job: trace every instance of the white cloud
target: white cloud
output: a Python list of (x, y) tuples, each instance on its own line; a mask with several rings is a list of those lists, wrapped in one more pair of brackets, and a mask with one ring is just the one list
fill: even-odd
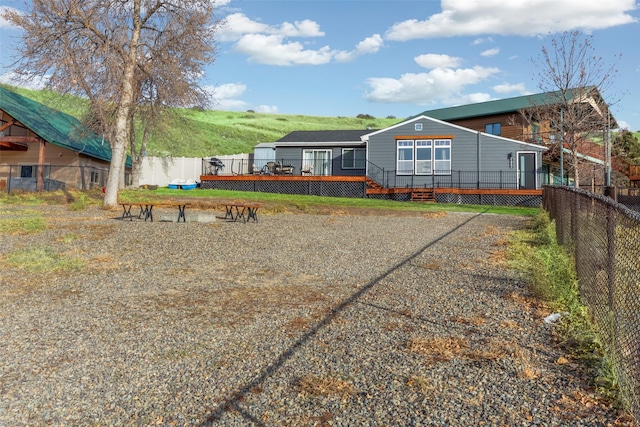
[(285, 22), (278, 26), (271, 26), (251, 19), (241, 13), (235, 13), (226, 17), (224, 24), (220, 27), (216, 33), (218, 40), (224, 42), (231, 42), (240, 40), (244, 35), (256, 34), (275, 35), (289, 37), (319, 37), (324, 36), (324, 32), (320, 31), (319, 25), (315, 22), (310, 20), (297, 21), (293, 23)]
[(26, 75), (21, 75), (17, 73), (13, 72), (8, 72), (0, 75), (0, 83), (8, 84), (10, 85), (17, 86), (29, 89), (39, 90), (45, 88), (49, 80), (49, 76), (41, 77), (36, 77), (25, 74)]
[(475, 39), (472, 43), (474, 46), (482, 44), (487, 42), (491, 42), (494, 40), (490, 37), (486, 37), (488, 38), (479, 38)]
[(481, 2), (465, 0), (441, 0), (442, 12), (431, 16), (424, 20), (413, 19), (397, 23), (387, 30), (385, 38), (390, 40), (403, 41), (415, 39), (466, 35), (470, 36), (488, 34), (531, 36), (576, 29), (588, 31), (607, 28), (630, 23), (637, 22), (636, 18), (628, 13), (636, 9), (636, 0), (585, 1), (581, 0), (511, 0), (485, 0)]
[(494, 56), (498, 54), (499, 54), (500, 50), (499, 48), (493, 48), (483, 51), (481, 54), (481, 56), (487, 57)]
[(246, 90), (246, 85), (241, 83), (230, 83), (217, 86), (207, 86), (203, 87), (211, 96), (213, 100), (210, 106), (211, 109), (220, 110), (240, 110), (238, 111), (246, 110), (248, 103), (237, 98), (243, 95)]
[(357, 43), (354, 49), (349, 51), (333, 49), (328, 46), (324, 46), (318, 49), (310, 49), (300, 42), (289, 40), (293, 38), (302, 38), (321, 37), (326, 34), (320, 30), (319, 24), (311, 20), (297, 21), (293, 23), (285, 22), (279, 25), (268, 25), (251, 19), (241, 13), (235, 13), (228, 16), (225, 23), (218, 31), (217, 36), (219, 41), (235, 43), (233, 49), (238, 52), (247, 55), (250, 62), (272, 65), (284, 66), (301, 65), (319, 65), (328, 63), (332, 61), (345, 62), (350, 61), (361, 55), (375, 53), (383, 46), (383, 39), (381, 35), (375, 34)]
[(273, 114), (277, 114), (279, 110), (277, 106), (262, 105), (258, 105), (254, 110), (260, 113)]
[(629, 130), (629, 123), (623, 120), (616, 120), (618, 124), (619, 128), (617, 129), (625, 129)]
[(354, 50), (350, 51), (344, 51), (336, 52), (334, 55), (335, 60), (341, 62), (347, 62), (352, 60), (359, 56), (366, 54), (370, 54), (378, 52), (383, 45), (383, 39), (379, 34), (375, 34), (366, 38), (360, 42), (356, 45)]
[(454, 57), (444, 54), (424, 54), (414, 58), (415, 62), (422, 67), (429, 69), (445, 67), (446, 68), (451, 68), (458, 67), (462, 60), (458, 57)]
[(285, 42), (283, 36), (275, 35), (249, 34), (243, 36), (234, 47), (236, 51), (243, 53), (249, 56), (249, 61), (264, 64), (285, 66), (294, 65), (314, 65), (325, 64), (331, 61), (334, 54), (327, 45), (317, 50), (305, 49), (301, 43), (297, 42)]
[[(368, 78), (367, 83), (371, 89), (365, 95), (369, 101), (388, 103), (414, 103), (418, 105), (425, 105), (433, 103), (451, 104), (463, 98), (462, 91), (466, 86), (476, 84), (499, 72), (498, 68), (477, 67), (462, 69), (436, 68), (426, 73), (411, 73), (403, 74), (399, 79), (389, 78)], [(467, 98), (475, 95), (466, 95)]]
[(526, 90), (524, 83), (512, 84), (504, 83), (502, 84), (493, 86), (493, 90), (497, 93), (504, 94), (514, 93), (518, 93), (524, 95), (530, 94), (530, 92)]
[(235, 111), (245, 111), (250, 109), (258, 112), (265, 113), (274, 114), (278, 112), (278, 107), (274, 105), (259, 105), (254, 107), (249, 103), (239, 98), (244, 95), (247, 89), (246, 84), (240, 83), (229, 83), (216, 86), (205, 86), (204, 88), (211, 96), (213, 101), (209, 108), (214, 110)]

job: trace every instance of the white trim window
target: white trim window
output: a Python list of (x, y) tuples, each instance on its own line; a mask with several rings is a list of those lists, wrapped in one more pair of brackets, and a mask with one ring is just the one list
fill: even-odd
[(413, 168), (414, 162), (413, 154), (414, 154), (414, 140), (397, 140), (397, 175), (412, 175), (414, 170)]
[(364, 169), (366, 165), (366, 148), (342, 148), (342, 169)]
[(416, 153), (415, 158), (415, 167), (416, 175), (428, 175), (432, 174), (433, 168), (432, 169), (433, 155), (433, 140), (415, 140), (415, 149)]
[(326, 176), (331, 175), (331, 166), (332, 150), (328, 149), (305, 149), (303, 152), (303, 167), (310, 167), (313, 175)]
[(435, 139), (434, 142), (434, 163), (433, 167), (434, 169), (434, 174), (439, 175), (444, 175), (451, 174), (451, 139)]

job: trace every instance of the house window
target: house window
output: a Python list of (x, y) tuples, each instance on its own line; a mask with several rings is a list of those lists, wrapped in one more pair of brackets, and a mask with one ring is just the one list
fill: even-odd
[(415, 123), (415, 131), (422, 131), (423, 129), (423, 124), (421, 123)]
[(22, 165), (20, 169), (20, 177), (23, 178), (30, 178), (35, 176), (34, 173), (34, 166), (30, 165)]
[(397, 140), (397, 175), (409, 175), (413, 174), (413, 158), (414, 140)]
[(364, 169), (366, 164), (366, 150), (363, 148), (346, 148), (342, 150), (342, 169)]
[(417, 175), (432, 174), (432, 160), (433, 140), (415, 140), (416, 149), (415, 147), (416, 154), (415, 169)]
[(93, 184), (98, 184), (100, 180), (100, 173), (97, 171), (91, 171), (90, 179), (90, 183)]
[(434, 140), (434, 162), (433, 166), (435, 175), (451, 174), (451, 142), (450, 138), (445, 140)]
[(303, 150), (303, 167), (311, 170), (313, 175), (331, 175), (331, 165), (332, 151), (319, 149), (317, 150), (310, 149), (308, 150)]
[(491, 134), (494, 135), (501, 135), (501, 123), (488, 123), (490, 124), (485, 124), (485, 133)]

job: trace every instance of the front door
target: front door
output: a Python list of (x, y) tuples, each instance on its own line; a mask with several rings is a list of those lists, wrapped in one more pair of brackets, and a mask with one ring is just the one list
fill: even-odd
[(519, 184), (519, 189), (536, 189), (536, 153), (518, 153), (518, 162)]

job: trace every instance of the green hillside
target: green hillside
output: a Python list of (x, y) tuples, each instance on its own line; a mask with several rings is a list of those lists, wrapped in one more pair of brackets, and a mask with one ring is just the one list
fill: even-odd
[[(163, 127), (163, 131), (149, 141), (147, 153), (150, 155), (169, 156), (200, 157), (251, 152), (256, 144), (262, 142), (274, 142), (292, 131), (301, 130), (342, 130), (371, 128), (376, 129), (384, 128), (399, 122), (403, 118), (370, 118), (365, 115), (358, 117), (330, 117), (295, 115), (266, 114), (251, 112), (235, 112), (212, 110), (188, 109), (174, 109), (174, 114)], [(53, 108), (74, 116), (81, 120), (87, 108), (87, 101), (78, 97), (64, 96), (49, 91), (35, 90), (6, 86), (11, 90)]]

